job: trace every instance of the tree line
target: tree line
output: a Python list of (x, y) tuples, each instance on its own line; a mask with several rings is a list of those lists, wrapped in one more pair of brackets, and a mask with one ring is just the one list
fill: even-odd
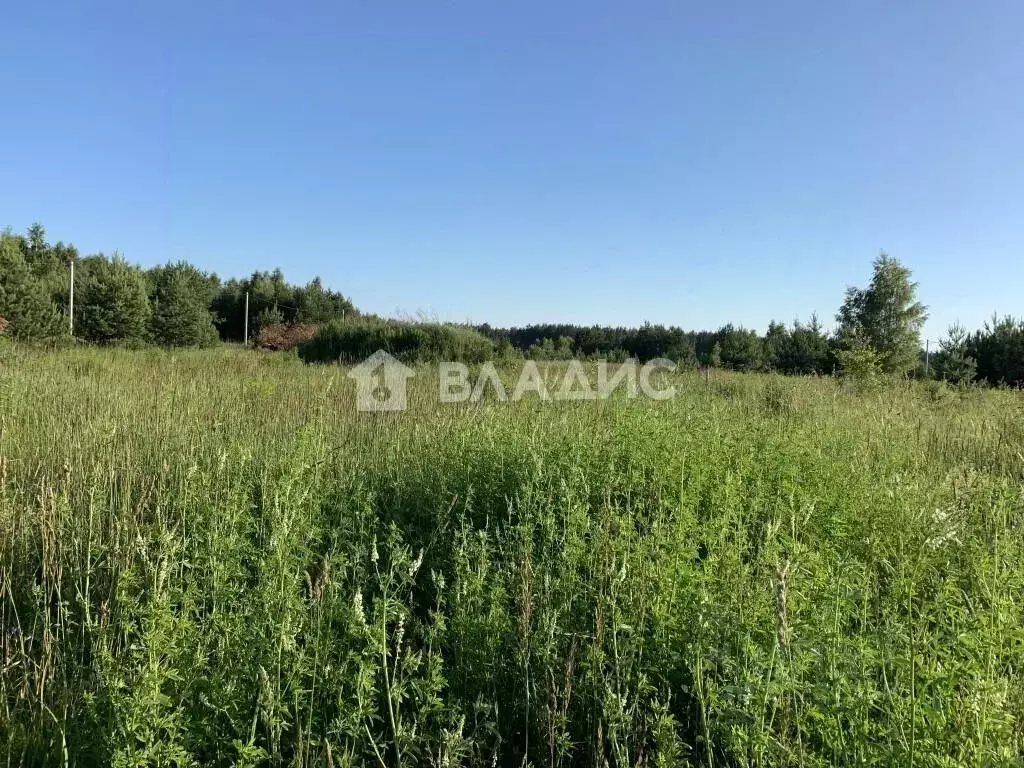
[(917, 285), (910, 280), (910, 272), (896, 260), (883, 254), (875, 261), (872, 282), (866, 289), (850, 288), (837, 316), (839, 324), (835, 332), (829, 334), (815, 313), (806, 324), (797, 320), (790, 325), (772, 321), (764, 335), (730, 323), (716, 330), (688, 331), (679, 327), (647, 324), (638, 328), (562, 325), (533, 325), (523, 328), (500, 329), (482, 325), (478, 329), (499, 343), (506, 342), (532, 357), (557, 358), (580, 357), (606, 358), (629, 357), (646, 360), (664, 356), (685, 365), (717, 367), (741, 371), (772, 371), (800, 375), (834, 373), (862, 357), (879, 373), (911, 373), (916, 366), (920, 344), (920, 331), (927, 316), (925, 308), (916, 300)]
[(716, 330), (690, 331), (674, 326), (646, 324), (637, 328), (548, 324), (511, 328), (398, 322), (361, 314), (344, 294), (325, 288), (318, 277), (305, 285), (288, 284), (280, 270), (253, 272), (248, 278), (223, 280), (184, 261), (144, 269), (116, 255), (80, 256), (73, 245), (47, 243), (44, 227), (34, 223), (26, 233), (0, 232), (0, 333), (24, 341), (58, 340), (69, 337), (69, 284), (71, 264), (75, 264), (74, 337), (89, 342), (137, 345), (202, 346), (254, 337), (262, 330), (304, 326), (304, 333), (294, 334), (304, 360), (357, 359), (369, 348), (394, 348), (404, 359), (417, 360), (464, 354), (472, 358), (594, 359), (669, 358), (685, 366), (708, 366), (744, 371), (772, 371), (800, 375), (844, 373), (860, 376), (893, 375), (930, 376), (955, 383), (1024, 386), (1024, 320), (996, 316), (974, 333), (954, 325), (929, 360), (925, 358), (920, 336), (928, 311), (919, 301), (910, 270), (888, 254), (877, 257), (868, 286), (848, 288), (830, 332), (816, 316), (788, 325), (773, 321), (764, 335), (731, 323)]
[(917, 284), (912, 281), (910, 270), (884, 253), (875, 260), (871, 279), (866, 288), (849, 287), (836, 316), (837, 327), (829, 333), (815, 314), (805, 323), (798, 320), (789, 325), (773, 321), (764, 335), (730, 323), (716, 330), (690, 331), (674, 326), (646, 324), (636, 328), (563, 324), (540, 324), (502, 329), (488, 324), (460, 327), (438, 324), (408, 323), (365, 316), (357, 322), (335, 322), (325, 325), (315, 337), (302, 343), (299, 354), (308, 362), (357, 361), (382, 348), (408, 362), (527, 358), (539, 360), (596, 359), (611, 360), (668, 358), (685, 367), (705, 366), (743, 371), (770, 371), (795, 375), (829, 375), (840, 372), (863, 378), (893, 375), (940, 378), (959, 385), (980, 381), (990, 384), (1024, 385), (1024, 322), (997, 318), (972, 335), (955, 325), (932, 356), (926, 358), (920, 336), (928, 311), (917, 299)]
[(932, 355), (922, 348), (921, 334), (928, 309), (917, 300), (918, 285), (911, 278), (911, 271), (891, 256), (881, 254), (874, 262), (871, 280), (865, 288), (849, 287), (836, 316), (837, 327), (829, 333), (815, 314), (805, 324), (797, 320), (790, 325), (772, 321), (764, 335), (731, 323), (713, 331), (688, 331), (675, 326), (647, 325), (637, 328), (548, 324), (514, 328), (493, 328), (485, 323), (476, 328), (498, 344), (506, 344), (529, 357), (544, 359), (590, 358), (610, 359), (631, 357), (646, 360), (664, 356), (684, 365), (718, 367), (741, 371), (772, 371), (795, 375), (847, 373), (863, 377), (895, 375), (935, 378), (962, 385), (978, 382), (994, 385), (1024, 386), (1024, 320), (995, 316), (982, 328), (970, 334), (960, 325), (953, 326)]
[[(321, 323), (358, 314), (352, 302), (341, 293), (325, 288), (319, 278), (301, 286), (288, 283), (280, 270), (254, 272), (247, 278), (222, 281), (216, 274), (208, 273), (184, 261), (144, 269), (115, 254), (81, 256), (73, 245), (47, 243), (44, 227), (34, 223), (24, 235), (5, 230), (0, 235), (0, 311), (6, 334), (20, 341), (58, 341), (69, 337), (73, 320), (74, 338), (93, 343), (137, 345), (152, 344), (172, 347), (209, 346), (219, 341), (241, 341), (246, 335), (253, 337), (264, 327), (272, 324)], [(72, 319), (70, 282), (72, 262), (74, 266), (74, 294)], [(246, 297), (248, 293), (248, 323), (246, 327)]]
[(676, 326), (646, 324), (637, 328), (559, 324), (532, 325), (520, 328), (494, 328), (486, 324), (475, 327), (500, 347), (506, 346), (534, 359), (558, 359), (581, 358), (617, 360), (634, 358), (645, 361), (657, 358), (669, 358), (684, 366), (712, 366), (744, 371), (771, 370), (795, 374), (823, 373), (832, 369), (832, 350), (829, 339), (817, 317), (813, 316), (808, 323), (794, 322), (791, 328), (773, 321), (764, 337), (752, 330), (730, 324), (716, 330), (688, 331)]

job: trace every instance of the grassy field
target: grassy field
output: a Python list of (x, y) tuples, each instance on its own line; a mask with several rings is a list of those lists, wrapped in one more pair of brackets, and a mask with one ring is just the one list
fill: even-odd
[(357, 414), (351, 382), (338, 367), (306, 367), (290, 357), (224, 349), (207, 352), (80, 350), (50, 353), (6, 349), (0, 356), (0, 755), (5, 765), (604, 765), (615, 766), (1020, 765), (1024, 752), (1024, 400), (1015, 392), (954, 392), (903, 383), (859, 393), (828, 379), (678, 374), (674, 400), (440, 405), (428, 375), (416, 376), (408, 414)]

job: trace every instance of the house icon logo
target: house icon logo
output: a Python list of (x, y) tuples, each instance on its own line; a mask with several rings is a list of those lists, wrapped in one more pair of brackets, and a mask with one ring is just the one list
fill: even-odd
[(405, 411), (407, 406), (406, 389), (406, 380), (414, 375), (414, 370), (403, 364), (384, 350), (378, 350), (373, 354), (348, 372), (347, 376), (356, 381), (356, 407), (359, 412)]

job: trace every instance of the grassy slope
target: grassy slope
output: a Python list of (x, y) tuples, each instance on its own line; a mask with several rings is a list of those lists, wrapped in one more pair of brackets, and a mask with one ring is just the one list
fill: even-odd
[(354, 414), (352, 386), (337, 367), (305, 367), (286, 357), (221, 350), (187, 353), (76, 350), (49, 354), (7, 350), (0, 352), (0, 751), (7, 764), (232, 765), (503, 764), (720, 765), (836, 764), (1009, 765), (1024, 757), (1024, 402), (1013, 392), (930, 395), (907, 385), (864, 394), (841, 391), (834, 382), (721, 374), (707, 387), (697, 375), (679, 375), (677, 400), (439, 406), (425, 375), (415, 379), (411, 413)]

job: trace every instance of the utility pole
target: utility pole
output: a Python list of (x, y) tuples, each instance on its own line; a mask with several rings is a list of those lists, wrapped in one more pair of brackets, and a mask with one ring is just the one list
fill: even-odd
[(69, 299), (69, 329), (71, 336), (73, 336), (74, 330), (74, 272), (75, 262), (73, 258), (70, 262)]
[(249, 295), (248, 290), (245, 295), (245, 308), (244, 341), (244, 346), (248, 346), (248, 326), (249, 304)]

